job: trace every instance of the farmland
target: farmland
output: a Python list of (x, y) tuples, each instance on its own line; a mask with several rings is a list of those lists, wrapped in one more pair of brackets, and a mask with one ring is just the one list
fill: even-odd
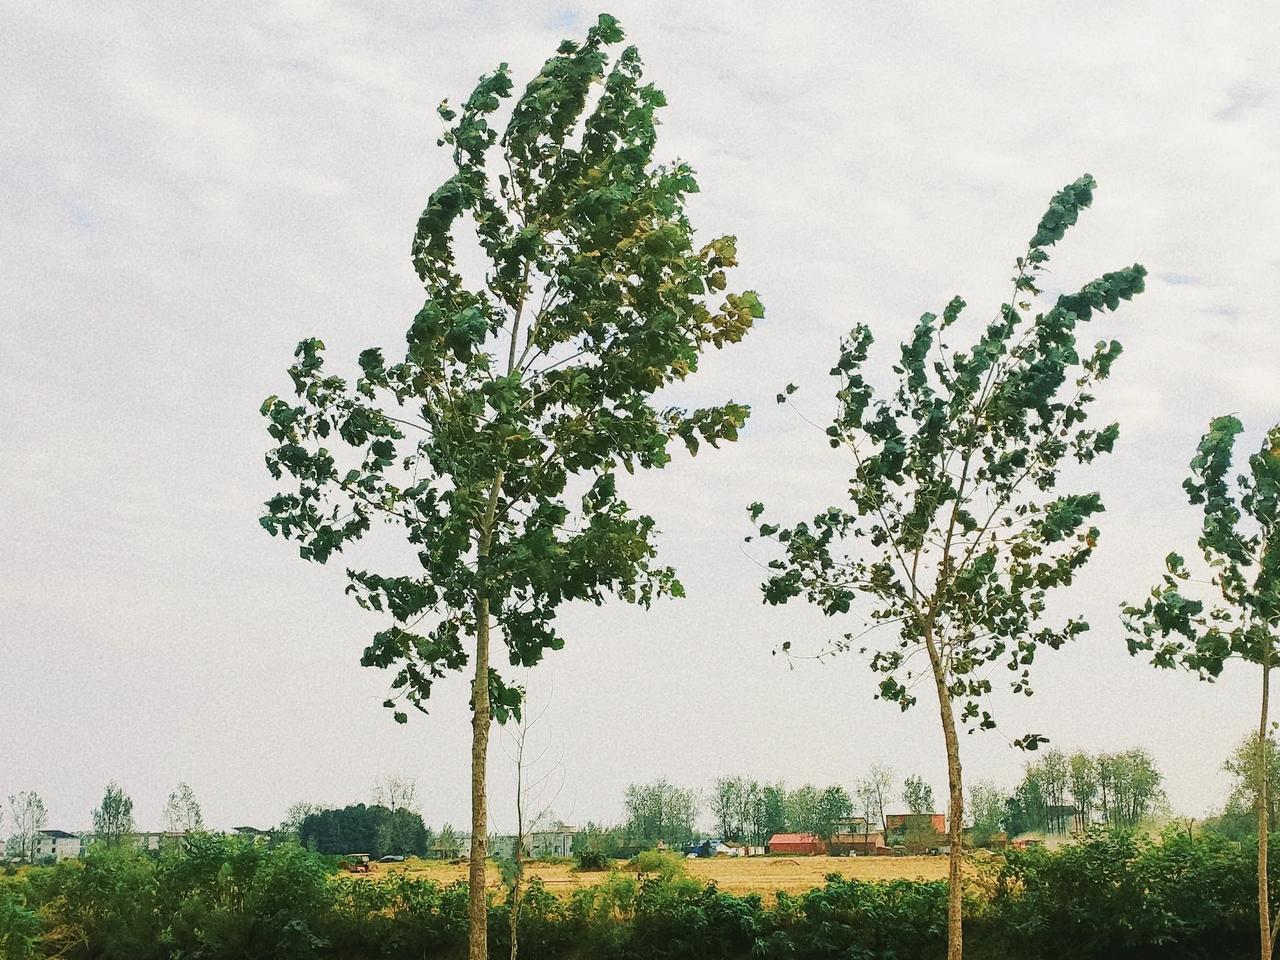
[[(877, 857), (775, 857), (694, 859), (685, 861), (689, 874), (700, 881), (716, 884), (719, 889), (734, 894), (757, 893), (768, 896), (780, 891), (796, 894), (821, 886), (826, 876), (833, 874), (856, 880), (940, 880), (946, 877), (947, 862), (944, 857), (931, 856)], [(412, 858), (400, 864), (373, 864), (369, 877), (378, 877), (393, 873), (405, 873), (413, 877), (446, 883), (467, 878), (466, 862), (450, 863)], [(535, 863), (527, 865), (528, 874), (540, 878), (549, 891), (565, 895), (576, 888), (595, 884), (608, 874), (601, 872), (577, 872), (570, 863)], [(489, 887), (501, 887), (501, 877), (496, 869), (488, 874)]]

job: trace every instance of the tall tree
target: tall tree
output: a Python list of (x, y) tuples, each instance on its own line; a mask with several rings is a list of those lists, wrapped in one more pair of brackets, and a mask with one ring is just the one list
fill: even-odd
[(882, 763), (877, 762), (872, 764), (863, 782), (869, 795), (874, 798), (881, 831), (887, 830), (887, 826), (885, 814), (886, 803), (891, 795), (895, 780), (895, 776), (892, 768)]
[(24, 791), (9, 797), (9, 815), (13, 822), (13, 838), (16, 842), (18, 859), (30, 861), (34, 855), (36, 834), (44, 827), (47, 820), (46, 808), (41, 797), (33, 791)]
[(1011, 837), (1030, 832), (1047, 832), (1048, 824), (1048, 815), (1038, 768), (1028, 764), (1024, 778), (1006, 804), (1006, 827)]
[(986, 846), (1003, 827), (1006, 816), (1008, 797), (988, 779), (972, 784), (969, 788), (968, 812), (975, 846)]
[(288, 806), (284, 819), (277, 829), (281, 833), (297, 840), (302, 822), (309, 816), (323, 811), (323, 806), (310, 802), (300, 801)]
[[(549, 824), (552, 814), (552, 807), (564, 782), (564, 771), (558, 757), (549, 757), (550, 742), (537, 743), (532, 738), (550, 706), (549, 699), (537, 714), (531, 715), (525, 710), (508, 738), (507, 753), (515, 768), (515, 833), (511, 859), (502, 863), (504, 879), (508, 887), (507, 902), (510, 960), (518, 960), (519, 934), (526, 852), (531, 836)], [(524, 693), (527, 706), (528, 689)]]
[(175, 791), (170, 794), (165, 806), (163, 817), (167, 831), (174, 833), (188, 833), (204, 831), (204, 823), (201, 808), (189, 784), (181, 781)]
[(651, 847), (660, 841), (676, 846), (682, 846), (692, 838), (699, 808), (698, 797), (694, 791), (676, 786), (663, 778), (648, 784), (632, 784), (627, 789), (624, 800), (627, 816), (627, 830), (631, 843)]
[(384, 807), (388, 812), (379, 823), (379, 847), (384, 854), (404, 855), (425, 853), (426, 830), (417, 799), (415, 779), (386, 774), (376, 783), (373, 791), (375, 807)]
[(785, 810), (787, 828), (792, 831), (818, 835), (820, 829), (821, 807), (821, 792), (811, 784), (805, 784), (786, 793)]
[(864, 778), (857, 783), (854, 793), (855, 807), (863, 822), (864, 845), (869, 842), (873, 822), (880, 821), (882, 826), (878, 829), (883, 830), (883, 810), (878, 804), (877, 794), (869, 778)]
[(724, 840), (741, 840), (745, 838), (748, 830), (746, 813), (751, 784), (742, 777), (722, 777), (717, 779), (710, 800), (711, 812), (716, 822), (716, 828)]
[(906, 777), (904, 781), (903, 800), (911, 814), (918, 815), (928, 814), (934, 812), (934, 798), (932, 786), (925, 782), (922, 777), (915, 775)]
[[(486, 762), (491, 716), (501, 721), (519, 712), (519, 694), (490, 663), (490, 636), (495, 623), (512, 665), (531, 666), (564, 642), (554, 623), (563, 603), (614, 596), (647, 606), (658, 595), (684, 593), (672, 569), (655, 564), (654, 520), (633, 514), (616, 487), (616, 471), (663, 467), (674, 439), (690, 448), (735, 439), (749, 411), (736, 402), (691, 411), (655, 405), (654, 394), (695, 372), (702, 350), (738, 341), (764, 312), (754, 292), (724, 294), (737, 254), (732, 236), (696, 245), (684, 201), (698, 186), (688, 164), (655, 164), (656, 112), (666, 101), (655, 87), (642, 83), (639, 53), (628, 46), (610, 67), (606, 48), (624, 39), (616, 20), (603, 14), (583, 42), (565, 41), (518, 98), (502, 136), (490, 120), (513, 88), (506, 64), (481, 80), (461, 108), (439, 107), (456, 172), (432, 194), (413, 239), (412, 259), (428, 298), (409, 328), (404, 358), (389, 364), (379, 349), (364, 350), (355, 384), (324, 372), (323, 343), (304, 339), (289, 371), (299, 403), (271, 397), (262, 406), (277, 446), (266, 455), (270, 473), (297, 481), (267, 502), (265, 529), (302, 541), (301, 556), (321, 563), (366, 533), (376, 517), (399, 526), (416, 550), (420, 568), (411, 573), (349, 570), (349, 591), (363, 607), (391, 613), (392, 624), (376, 634), (361, 659), (366, 666), (397, 668), (388, 705), (403, 722), (402, 700), (423, 709), (437, 679), (470, 666), (472, 674), (472, 812), (469, 919), (471, 960), (485, 958)], [(459, 269), (454, 235), (473, 226), (486, 267), (482, 284), (469, 286)]]
[(853, 815), (853, 801), (847, 790), (841, 785), (830, 785), (823, 790), (819, 798), (815, 833), (829, 843), (834, 835), (838, 832), (840, 821), (846, 820)]
[[(1121, 347), (1105, 340), (1082, 355), (1077, 346), (1077, 326), (1104, 308), (1113, 309), (1143, 289), (1145, 271), (1139, 264), (1104, 275), (1040, 313), (1030, 313), (1051, 248), (1091, 202), (1095, 181), (1086, 175), (1057, 193), (1016, 267), (1013, 295), (965, 351), (948, 345), (966, 303), (957, 296), (938, 317), (926, 312), (901, 348), (896, 391), (880, 400), (862, 372), (873, 340), (870, 328), (860, 323), (844, 341), (832, 373), (838, 380), (838, 413), (826, 432), (832, 447), (847, 449), (853, 461), (849, 508), (835, 506), (792, 528), (762, 521), (763, 505), (748, 508), (761, 536), (774, 538), (783, 549), (762, 589), (767, 604), (803, 597), (831, 616), (849, 615), (860, 600), (868, 604), (864, 625), (843, 635), (827, 652), (856, 649), (870, 630), (888, 625), (895, 639), (872, 654), (871, 667), (883, 675), (878, 695), (905, 709), (916, 703), (916, 681), (932, 680), (947, 759), (951, 821), (948, 911), (948, 958), (962, 956), (961, 831), (964, 795), (956, 717), (988, 729), (996, 723), (985, 707), (991, 665), (1004, 660), (1011, 669), (1014, 692), (1031, 692), (1029, 668), (1038, 650), (1058, 648), (1088, 628), (1080, 618), (1045, 626), (1046, 595), (1069, 584), (1096, 544), (1098, 532), (1088, 521), (1103, 508), (1098, 493), (1051, 496), (1068, 457), (1086, 463), (1111, 449), (1119, 432), (1115, 424), (1099, 430), (1083, 427), (1094, 384), (1108, 376)], [(1030, 748), (1045, 739), (1032, 733), (1015, 741)], [(916, 670), (918, 652), (929, 668)], [(778, 398), (788, 403), (793, 385)]]
[(96, 839), (102, 842), (109, 847), (119, 847), (134, 830), (133, 801), (114, 780), (108, 783), (101, 804), (91, 813)]
[(1068, 758), (1071, 797), (1076, 813), (1076, 829), (1085, 830), (1093, 821), (1093, 811), (1098, 792), (1097, 761), (1082, 751), (1077, 751)]
[(1222, 767), (1236, 779), (1228, 801), (1228, 806), (1240, 809), (1248, 807), (1254, 820), (1253, 827), (1256, 832), (1256, 798), (1265, 791), (1267, 823), (1272, 824), (1277, 823), (1277, 800), (1280, 796), (1280, 755), (1274, 734), (1269, 734), (1265, 746), (1265, 786), (1259, 783), (1259, 767), (1257, 761), (1259, 749), (1257, 732), (1251, 732), (1232, 752)]
[(774, 833), (784, 832), (787, 828), (786, 801), (786, 789), (782, 782), (762, 786), (753, 804), (752, 820), (754, 833), (754, 842), (758, 845), (764, 845)]
[(1039, 763), (1041, 785), (1047, 808), (1049, 831), (1056, 833), (1066, 833), (1070, 817), (1066, 802), (1070, 773), (1067, 757), (1060, 750), (1052, 749), (1045, 752)]
[(1182, 667), (1210, 680), (1219, 676), (1229, 660), (1249, 662), (1260, 667), (1259, 719), (1255, 743), (1258, 837), (1257, 883), (1261, 957), (1270, 960), (1280, 926), (1270, 913), (1268, 862), (1269, 800), (1266, 746), (1269, 735), (1269, 683), (1280, 631), (1280, 424), (1272, 428), (1233, 483), (1230, 474), (1242, 423), (1235, 415), (1212, 419), (1190, 463), (1190, 476), (1182, 483), (1191, 503), (1202, 508), (1202, 529), (1197, 543), (1210, 575), (1198, 579), (1177, 552), (1168, 555), (1162, 584), (1154, 588), (1142, 605), (1123, 605), (1123, 617), (1128, 629), (1130, 653), (1149, 652), (1154, 665), (1161, 668)]

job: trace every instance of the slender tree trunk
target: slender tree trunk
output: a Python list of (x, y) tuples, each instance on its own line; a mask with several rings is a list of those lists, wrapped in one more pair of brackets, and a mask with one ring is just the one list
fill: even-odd
[(514, 878), (508, 907), (510, 934), (510, 960), (517, 960), (518, 944), (518, 926), (521, 901), (521, 889), (523, 866), (523, 831), (517, 835), (516, 845), (514, 853)]
[(962, 849), (963, 797), (962, 770), (952, 702), (939, 649), (933, 636), (932, 625), (927, 625), (925, 633), (926, 645), (935, 681), (946, 750), (949, 793), (949, 819), (948, 828), (949, 846), (947, 944), (947, 960), (962, 960), (963, 948), (962, 910), (963, 906)]
[(1269, 902), (1268, 853), (1269, 818), (1267, 746), (1269, 698), (1270, 638), (1266, 637), (1262, 656), (1262, 691), (1257, 750), (1257, 775), (1258, 781), (1256, 803), (1257, 810), (1258, 852), (1257, 883), (1261, 949), (1261, 960), (1271, 960), (1273, 945)]
[(486, 761), (491, 719), (490, 714), (488, 672), (489, 668), (489, 599), (482, 595), (476, 602), (476, 665), (473, 692), (472, 780), (471, 785), (472, 816), (469, 873), (469, 960), (487, 960), (487, 915), (488, 907), (486, 887), (487, 826)]
[(517, 751), (517, 771), (516, 794), (517, 832), (513, 856), (514, 862), (514, 876), (508, 904), (510, 943), (510, 960), (517, 960), (518, 946), (518, 928), (523, 868), (523, 846), (526, 832), (525, 827), (523, 798), (525, 737), (526, 729), (522, 727), (519, 736)]
[(480, 526), (477, 550), (477, 593), (474, 606), (476, 626), (476, 652), (472, 699), (473, 715), (472, 760), (472, 828), (469, 869), (469, 960), (487, 960), (487, 922), (488, 904), (486, 886), (487, 835), (487, 753), (491, 723), (489, 688), (490, 603), (486, 568), (503, 474), (500, 470), (493, 480), (485, 513)]

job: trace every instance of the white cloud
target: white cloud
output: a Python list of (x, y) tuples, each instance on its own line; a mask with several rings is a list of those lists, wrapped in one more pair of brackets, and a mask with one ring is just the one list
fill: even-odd
[[(1229, 409), (1258, 429), (1278, 418), (1280, 331), (1272, 319), (1280, 283), (1276, 29), (1265, 5), (1083, 4), (1034, 12), (1019, 4), (755, 4), (620, 3), (614, 8), (669, 100), (660, 145), (700, 170), (695, 222), (740, 236), (740, 282), (760, 288), (770, 315), (743, 345), (708, 361), (693, 390), (750, 400), (757, 412), (740, 445), (632, 483), (637, 506), (655, 514), (692, 597), (645, 614), (616, 607), (572, 613), (569, 648), (554, 659), (555, 697), (546, 722), (565, 738), (567, 789), (578, 817), (614, 815), (625, 782), (664, 773), (697, 784), (734, 768), (793, 780), (851, 779), (876, 758), (944, 780), (941, 752), (925, 709), (905, 718), (871, 699), (872, 677), (853, 659), (788, 671), (768, 652), (779, 638), (820, 639), (830, 627), (808, 611), (759, 607), (756, 568), (740, 549), (744, 505), (758, 497), (802, 513), (838, 497), (845, 465), (772, 397), (789, 380), (803, 385), (797, 402), (818, 417), (829, 407), (826, 371), (840, 332), (859, 320), (873, 324), (882, 361), (917, 317), (959, 292), (981, 313), (999, 304), (1015, 257), (1052, 192), (1087, 169), (1101, 182), (1096, 202), (1053, 261), (1063, 287), (1139, 259), (1153, 271), (1147, 294), (1097, 327), (1127, 347), (1097, 414), (1123, 421), (1118, 453), (1087, 477), (1108, 499), (1103, 546), (1077, 597), (1096, 625), (1088, 640), (1045, 660), (1037, 697), (1008, 708), (1007, 729), (1036, 728), (1068, 746), (1151, 745), (1168, 773), (1175, 805), (1197, 814), (1220, 797), (1220, 759), (1251, 722), (1252, 680), (1245, 674), (1211, 688), (1155, 672), (1124, 654), (1114, 607), (1148, 588), (1166, 551), (1195, 536), (1177, 485), (1204, 422)], [(394, 728), (379, 707), (385, 679), (356, 665), (372, 623), (343, 601), (339, 571), (310, 568), (255, 528), (256, 506), (269, 492), (257, 403), (281, 386), (293, 343), (320, 334), (337, 359), (372, 343), (396, 343), (420, 296), (406, 258), (411, 230), (427, 194), (446, 170), (433, 106), (505, 59), (519, 79), (595, 15), (584, 5), (417, 4), (283, 3), (233, 12), (225, 6), (10, 4), (0, 16), (0, 240), (8, 269), (0, 295), (0, 442), (8, 469), (0, 477), (8, 543), (2, 557), (0, 790), (40, 789), (60, 824), (81, 825), (106, 779), (118, 776), (156, 814), (177, 779), (194, 782), (216, 822), (271, 822), (295, 799), (351, 800), (388, 768), (417, 773), (431, 819), (465, 819), (465, 690), (452, 683), (433, 718)], [(1013, 780), (1020, 760), (999, 736), (969, 740), (974, 771)], [(49, 677), (66, 677), (74, 695), (46, 695)]]

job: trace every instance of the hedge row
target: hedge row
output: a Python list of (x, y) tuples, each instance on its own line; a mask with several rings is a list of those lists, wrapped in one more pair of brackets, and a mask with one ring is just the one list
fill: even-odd
[[(58, 956), (78, 960), (225, 960), (248, 958), (451, 958), (466, 955), (466, 888), (398, 875), (376, 880), (335, 875), (335, 862), (292, 845), (269, 849), (215, 836), (193, 839), (184, 853), (155, 859), (119, 851), (95, 851), (84, 861), (34, 868), (0, 879), (0, 959)], [(1058, 851), (1014, 851), (979, 868), (967, 895), (967, 954), (974, 959), (1013, 957), (1049, 960), (1248, 957), (1255, 951), (1254, 851), (1218, 838), (1170, 832), (1155, 841), (1122, 834), (1098, 834)], [(619, 871), (562, 899), (531, 883), (521, 913), (520, 959), (581, 958), (585, 960), (676, 960), (934, 959), (944, 953), (946, 884), (942, 882), (858, 882), (831, 875), (825, 885), (800, 896), (731, 896), (673, 869), (647, 878)], [(495, 902), (490, 914), (491, 953), (497, 959), (509, 954), (506, 906)]]

